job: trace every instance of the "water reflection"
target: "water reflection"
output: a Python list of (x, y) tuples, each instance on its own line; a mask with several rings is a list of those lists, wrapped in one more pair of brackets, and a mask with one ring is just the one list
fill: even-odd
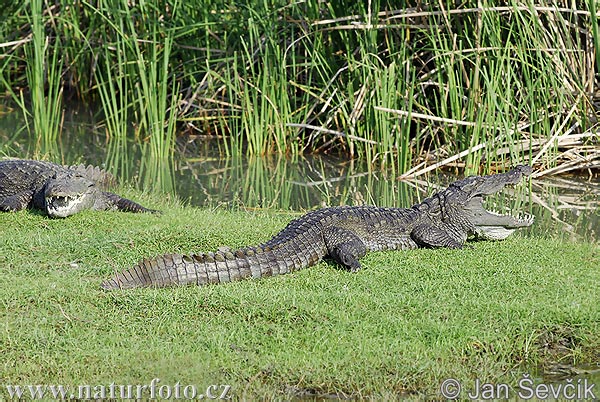
[(354, 162), (331, 157), (313, 156), (296, 158), (276, 157), (247, 157), (229, 158), (209, 157), (187, 158), (180, 161), (176, 178), (178, 195), (188, 199), (194, 205), (202, 206), (219, 204), (242, 205), (249, 207), (256, 207), (299, 210), (310, 209), (323, 206), (368, 204), (409, 206), (417, 196), (409, 183), (399, 182), (385, 172), (373, 172)]
[(531, 200), (536, 207), (536, 215), (546, 222), (545, 228), (552, 234), (563, 233), (574, 239), (581, 235), (592, 241), (597, 241), (600, 237), (600, 183), (597, 176), (585, 178), (573, 177), (552, 177), (532, 180)]

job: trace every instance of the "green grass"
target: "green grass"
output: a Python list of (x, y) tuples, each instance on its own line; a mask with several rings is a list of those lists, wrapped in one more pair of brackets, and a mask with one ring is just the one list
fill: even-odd
[(0, 322), (1, 384), (146, 384), (158, 377), (162, 384), (195, 384), (202, 390), (210, 384), (232, 384), (232, 396), (286, 396), (297, 393), (393, 396), (411, 394), (439, 397), (438, 388), (442, 380), (450, 377), (471, 383), (476, 377), (483, 381), (516, 383), (523, 372), (536, 373), (539, 368), (556, 360), (575, 365), (597, 360), (600, 343), (600, 312), (598, 305), (600, 266), (598, 245), (516, 236), (504, 242), (481, 242), (463, 250), (424, 250), (372, 253), (363, 258), (364, 271), (352, 275), (327, 262), (286, 276), (198, 288), (150, 289), (108, 293), (99, 290), (99, 281), (147, 256), (168, 252), (216, 249), (219, 245), (240, 246), (264, 241), (297, 215), (268, 211), (254, 212), (195, 209), (129, 190), (122, 194), (150, 207), (165, 210), (162, 216), (89, 211), (63, 220), (53, 220), (29, 211), (0, 214)]

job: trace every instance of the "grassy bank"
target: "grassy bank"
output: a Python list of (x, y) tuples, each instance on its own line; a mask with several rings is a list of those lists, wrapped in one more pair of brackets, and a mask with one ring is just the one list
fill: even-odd
[(289, 213), (197, 210), (136, 193), (123, 194), (165, 212), (163, 216), (87, 212), (62, 220), (50, 220), (33, 212), (0, 213), (0, 298), (2, 366), (0, 384), (146, 384), (158, 377), (161, 384), (196, 384), (201, 392), (210, 384), (231, 384), (231, 395), (257, 396), (323, 394), (393, 396), (415, 394), (436, 397), (441, 380), (452, 377), (471, 385), (476, 377), (483, 381), (516, 383), (523, 372), (533, 373), (556, 362), (575, 365), (598, 360), (600, 317), (597, 302), (600, 267), (597, 245), (564, 243), (553, 239), (515, 237), (503, 242), (480, 242), (465, 250), (425, 250), (374, 253), (364, 257), (364, 271), (352, 275), (326, 263), (287, 276), (215, 286), (105, 293), (98, 289), (99, 282), (114, 271), (125, 268), (143, 257), (171, 251), (212, 250), (223, 244), (235, 247), (265, 241), (293, 217)]
[(108, 165), (120, 175), (126, 168), (128, 139), (148, 145), (143, 164), (151, 177), (164, 159), (172, 157), (175, 130), (217, 140), (223, 154), (293, 154), (327, 152), (363, 158), (377, 166), (390, 166), (398, 173), (421, 174), (426, 167), (458, 164), (470, 171), (529, 160), (550, 173), (598, 165), (597, 134), (597, 49), (599, 41), (595, 2), (575, 2), (566, 7), (531, 2), (503, 5), (486, 1), (451, 2), (343, 1), (339, 2), (274, 0), (267, 2), (178, 1), (150, 2), (114, 1), (81, 2), (32, 0), (14, 3), (0, 10), (0, 50), (0, 91), (12, 97), (31, 122), (32, 154), (56, 154), (55, 137), (62, 121), (63, 97), (90, 105), (103, 123), (99, 130), (109, 141)]

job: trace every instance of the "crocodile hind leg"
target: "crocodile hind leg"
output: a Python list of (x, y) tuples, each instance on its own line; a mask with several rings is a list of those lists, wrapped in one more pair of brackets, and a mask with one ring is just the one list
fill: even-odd
[(365, 255), (367, 250), (365, 245), (359, 237), (351, 231), (343, 228), (335, 227), (330, 227), (323, 234), (326, 246), (328, 251), (328, 255), (341, 265), (353, 272), (360, 270), (361, 266), (358, 260)]
[(13, 195), (0, 198), (0, 211), (18, 211), (27, 208), (31, 202), (33, 197), (33, 191), (25, 191)]

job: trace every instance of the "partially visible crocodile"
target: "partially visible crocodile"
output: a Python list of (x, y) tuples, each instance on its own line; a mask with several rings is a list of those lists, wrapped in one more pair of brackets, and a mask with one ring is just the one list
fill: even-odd
[(106, 210), (110, 209), (133, 212), (158, 212), (146, 208), (130, 200), (123, 198), (116, 194), (104, 190), (115, 184), (115, 179), (111, 174), (97, 167), (80, 165), (76, 166), (65, 166), (43, 161), (15, 159), (0, 161), (0, 211), (16, 211), (28, 208), (36, 208), (42, 210), (49, 216), (55, 218), (63, 218), (81, 211), (85, 209)]
[(269, 241), (256, 247), (248, 247), (233, 251), (222, 249), (218, 252), (187, 255), (169, 254), (146, 260), (102, 283), (101, 287), (108, 290), (141, 287), (164, 287), (178, 285), (220, 283), (247, 278), (255, 278), (283, 274), (314, 265), (327, 255), (350, 271), (358, 271), (361, 267), (359, 260), (368, 251), (395, 249), (413, 249), (419, 247), (438, 247), (461, 248), (468, 238), (493, 239), (498, 240), (506, 238), (518, 228), (527, 227), (533, 224), (533, 216), (514, 217), (487, 211), (483, 206), (483, 196), (499, 192), (505, 185), (518, 183), (523, 176), (530, 176), (532, 167), (520, 165), (506, 173), (486, 176), (472, 176), (454, 183), (450, 186), (408, 209), (367, 206), (325, 208), (311, 212), (295, 220)]

